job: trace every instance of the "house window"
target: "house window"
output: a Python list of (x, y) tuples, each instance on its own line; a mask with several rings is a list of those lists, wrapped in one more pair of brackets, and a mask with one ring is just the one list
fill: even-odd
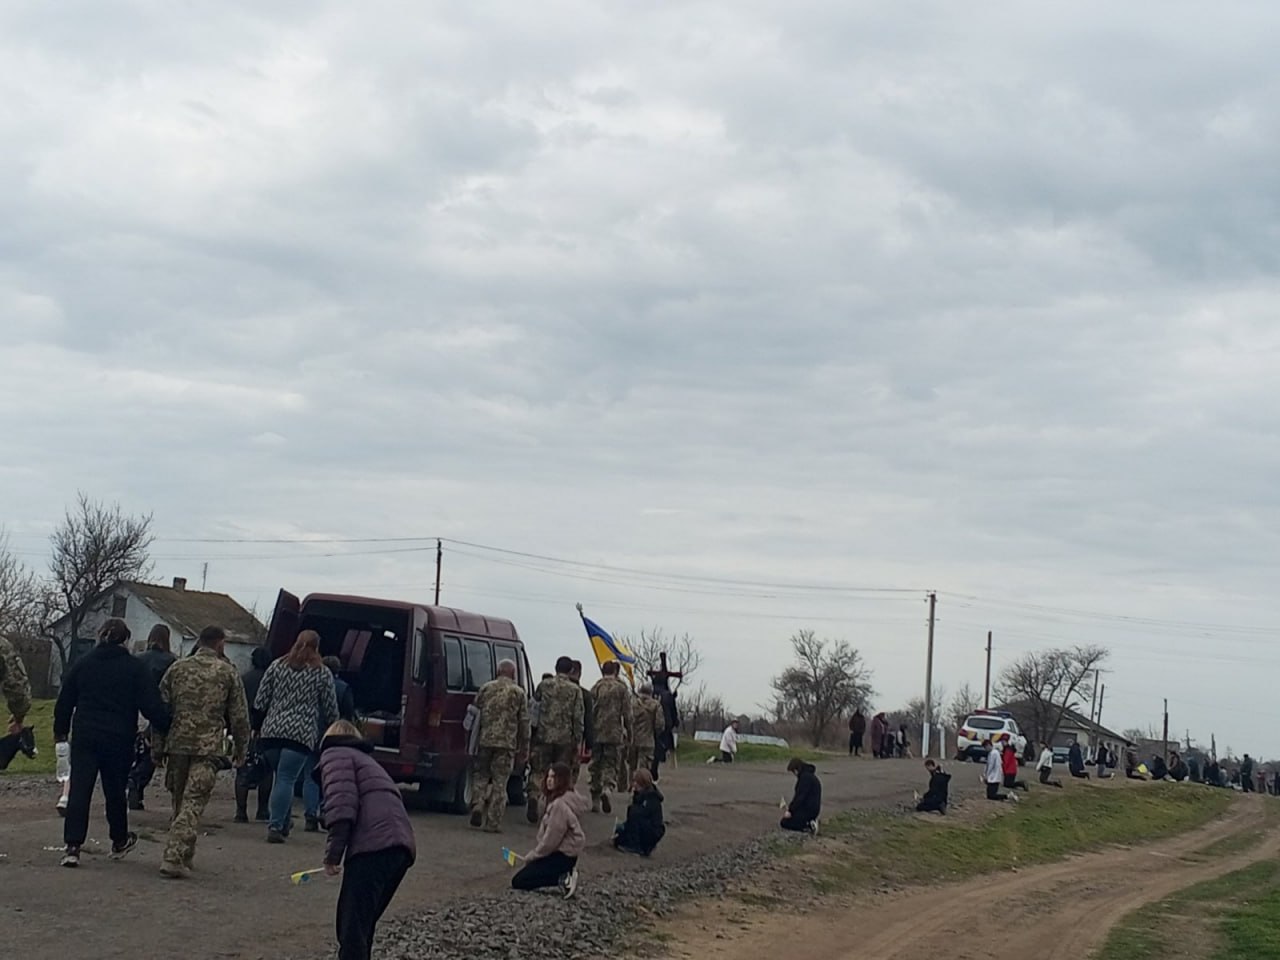
[(116, 595), (112, 601), (111, 616), (114, 618), (123, 618), (126, 616), (127, 602), (127, 597)]

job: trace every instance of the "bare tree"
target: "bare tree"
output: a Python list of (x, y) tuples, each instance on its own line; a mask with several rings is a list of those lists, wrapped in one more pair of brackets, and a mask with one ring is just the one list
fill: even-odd
[(680, 716), (682, 728), (689, 737), (701, 730), (721, 731), (735, 715), (730, 713), (719, 695), (709, 693), (705, 685), (701, 684), (690, 693), (686, 692), (680, 696)]
[[(898, 724), (905, 723), (914, 737), (915, 733), (923, 728), (925, 716), (925, 702), (923, 697), (916, 697), (908, 700), (906, 706), (896, 711), (891, 715)], [(943, 724), (944, 705), (946, 701), (945, 689), (939, 688), (933, 692), (933, 703), (931, 715), (935, 726)]]
[[(52, 551), (50, 567), (55, 597), (46, 615), (47, 635), (56, 647), (64, 670), (85, 619), (103, 592), (116, 581), (142, 579), (152, 570), (147, 551), (153, 541), (150, 514), (136, 517), (124, 514), (118, 504), (107, 506), (80, 492), (75, 506), (67, 510), (63, 522), (50, 537)], [(64, 616), (68, 618), (68, 628), (64, 633), (51, 630), (52, 622)]]
[(671, 671), (682, 674), (682, 680), (673, 682), (673, 689), (678, 689), (681, 683), (689, 681), (701, 666), (702, 657), (689, 633), (668, 636), (662, 628), (656, 627), (640, 631), (639, 638), (621, 637), (636, 657), (639, 675), (647, 679), (650, 672), (659, 669), (661, 654), (666, 653), (668, 667)]
[(983, 703), (982, 698), (967, 681), (957, 689), (945, 711), (945, 721), (949, 726), (958, 729), (971, 714), (982, 707)]
[(1002, 671), (997, 686), (997, 696), (1007, 704), (1021, 706), (1020, 715), (1025, 717), (1031, 729), (1028, 734), (1033, 740), (1051, 743), (1061, 725), (1066, 709), (1077, 709), (1082, 705), (1075, 699), (1084, 682), (1110, 655), (1106, 648), (1093, 645), (1083, 645), (1074, 647), (1033, 652), (1025, 654)]
[(814, 746), (818, 746), (833, 721), (856, 708), (865, 707), (874, 692), (870, 684), (871, 672), (862, 661), (860, 654), (845, 641), (818, 640), (812, 630), (801, 630), (790, 639), (796, 662), (772, 680), (775, 697), (774, 715), (779, 722), (802, 723)]
[(0, 528), (0, 633), (11, 637), (27, 639), (40, 636), (42, 606), (41, 601), (44, 587), (33, 571), (29, 570), (14, 554), (10, 548), (7, 532)]

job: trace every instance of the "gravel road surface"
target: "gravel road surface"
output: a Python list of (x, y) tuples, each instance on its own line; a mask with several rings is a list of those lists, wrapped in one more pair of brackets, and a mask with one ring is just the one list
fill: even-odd
[[(324, 836), (296, 832), (286, 846), (267, 846), (262, 825), (233, 825), (230, 780), (223, 778), (207, 813), (190, 880), (162, 881), (157, 872), (167, 820), (165, 791), (149, 790), (148, 811), (134, 815), (133, 826), (144, 840), (126, 862), (110, 862), (100, 795), (96, 800), (88, 844), (79, 871), (59, 868), (62, 823), (52, 808), (57, 791), (53, 781), (0, 777), (0, 872), (5, 920), (0, 932), (6, 955), (36, 960), (59, 960), (91, 953), (101, 960), (183, 957), (310, 958), (330, 956), (337, 881), (319, 881), (295, 888), (287, 881), (291, 872), (320, 865)], [(589, 846), (581, 865), (582, 885), (578, 900), (568, 904), (545, 895), (514, 894), (507, 889), (510, 871), (498, 853), (503, 844), (522, 852), (532, 846), (534, 828), (524, 822), (522, 808), (510, 808), (501, 838), (470, 830), (464, 818), (414, 810), (420, 856), (384, 922), (379, 957), (414, 957), (451, 948), (472, 958), (526, 956), (546, 942), (569, 940), (564, 957), (588, 956), (600, 949), (631, 904), (656, 912), (695, 893), (715, 892), (730, 875), (764, 865), (761, 837), (775, 833), (779, 799), (790, 794), (794, 780), (780, 765), (687, 766), (663, 775), (669, 825), (666, 839), (651, 859), (616, 854), (609, 846), (613, 816), (587, 816)], [(824, 811), (900, 808), (925, 779), (918, 761), (858, 761), (834, 757), (817, 765), (824, 784)], [(956, 765), (955, 788), (977, 787), (976, 767)]]

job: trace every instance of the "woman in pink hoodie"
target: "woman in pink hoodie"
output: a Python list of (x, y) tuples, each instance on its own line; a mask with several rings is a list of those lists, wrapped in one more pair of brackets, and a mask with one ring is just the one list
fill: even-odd
[(585, 846), (585, 835), (579, 819), (587, 808), (586, 798), (572, 789), (572, 772), (565, 763), (556, 763), (546, 772), (543, 789), (546, 806), (540, 822), (535, 847), (524, 859), (526, 864), (512, 877), (512, 889), (531, 890), (559, 886), (567, 899), (576, 893), (578, 879), (577, 862)]

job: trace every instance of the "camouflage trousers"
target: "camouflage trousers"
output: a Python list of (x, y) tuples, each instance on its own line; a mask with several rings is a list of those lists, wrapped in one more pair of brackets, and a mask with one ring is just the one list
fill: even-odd
[(655, 745), (651, 742), (646, 746), (632, 746), (628, 752), (628, 758), (630, 770), (632, 777), (640, 768), (652, 772), (655, 758)]
[(166, 783), (172, 795), (174, 813), (162, 861), (167, 865), (192, 867), (200, 819), (213, 791), (219, 766), (218, 758), (175, 753), (167, 758)]
[(507, 784), (514, 765), (514, 750), (486, 747), (478, 747), (477, 755), (471, 759), (471, 812), (481, 814), (483, 828), (494, 833), (501, 830), (508, 798), (507, 793)]
[(619, 788), (620, 778), (623, 774), (623, 747), (618, 743), (596, 743), (593, 750), (593, 757), (590, 769), (590, 790), (593, 798), (598, 798), (604, 794), (616, 792)]
[(541, 743), (534, 746), (531, 754), (528, 796), (530, 801), (538, 800), (542, 794), (543, 779), (548, 769), (555, 763), (565, 763), (573, 770), (578, 754), (577, 744), (551, 744)]

